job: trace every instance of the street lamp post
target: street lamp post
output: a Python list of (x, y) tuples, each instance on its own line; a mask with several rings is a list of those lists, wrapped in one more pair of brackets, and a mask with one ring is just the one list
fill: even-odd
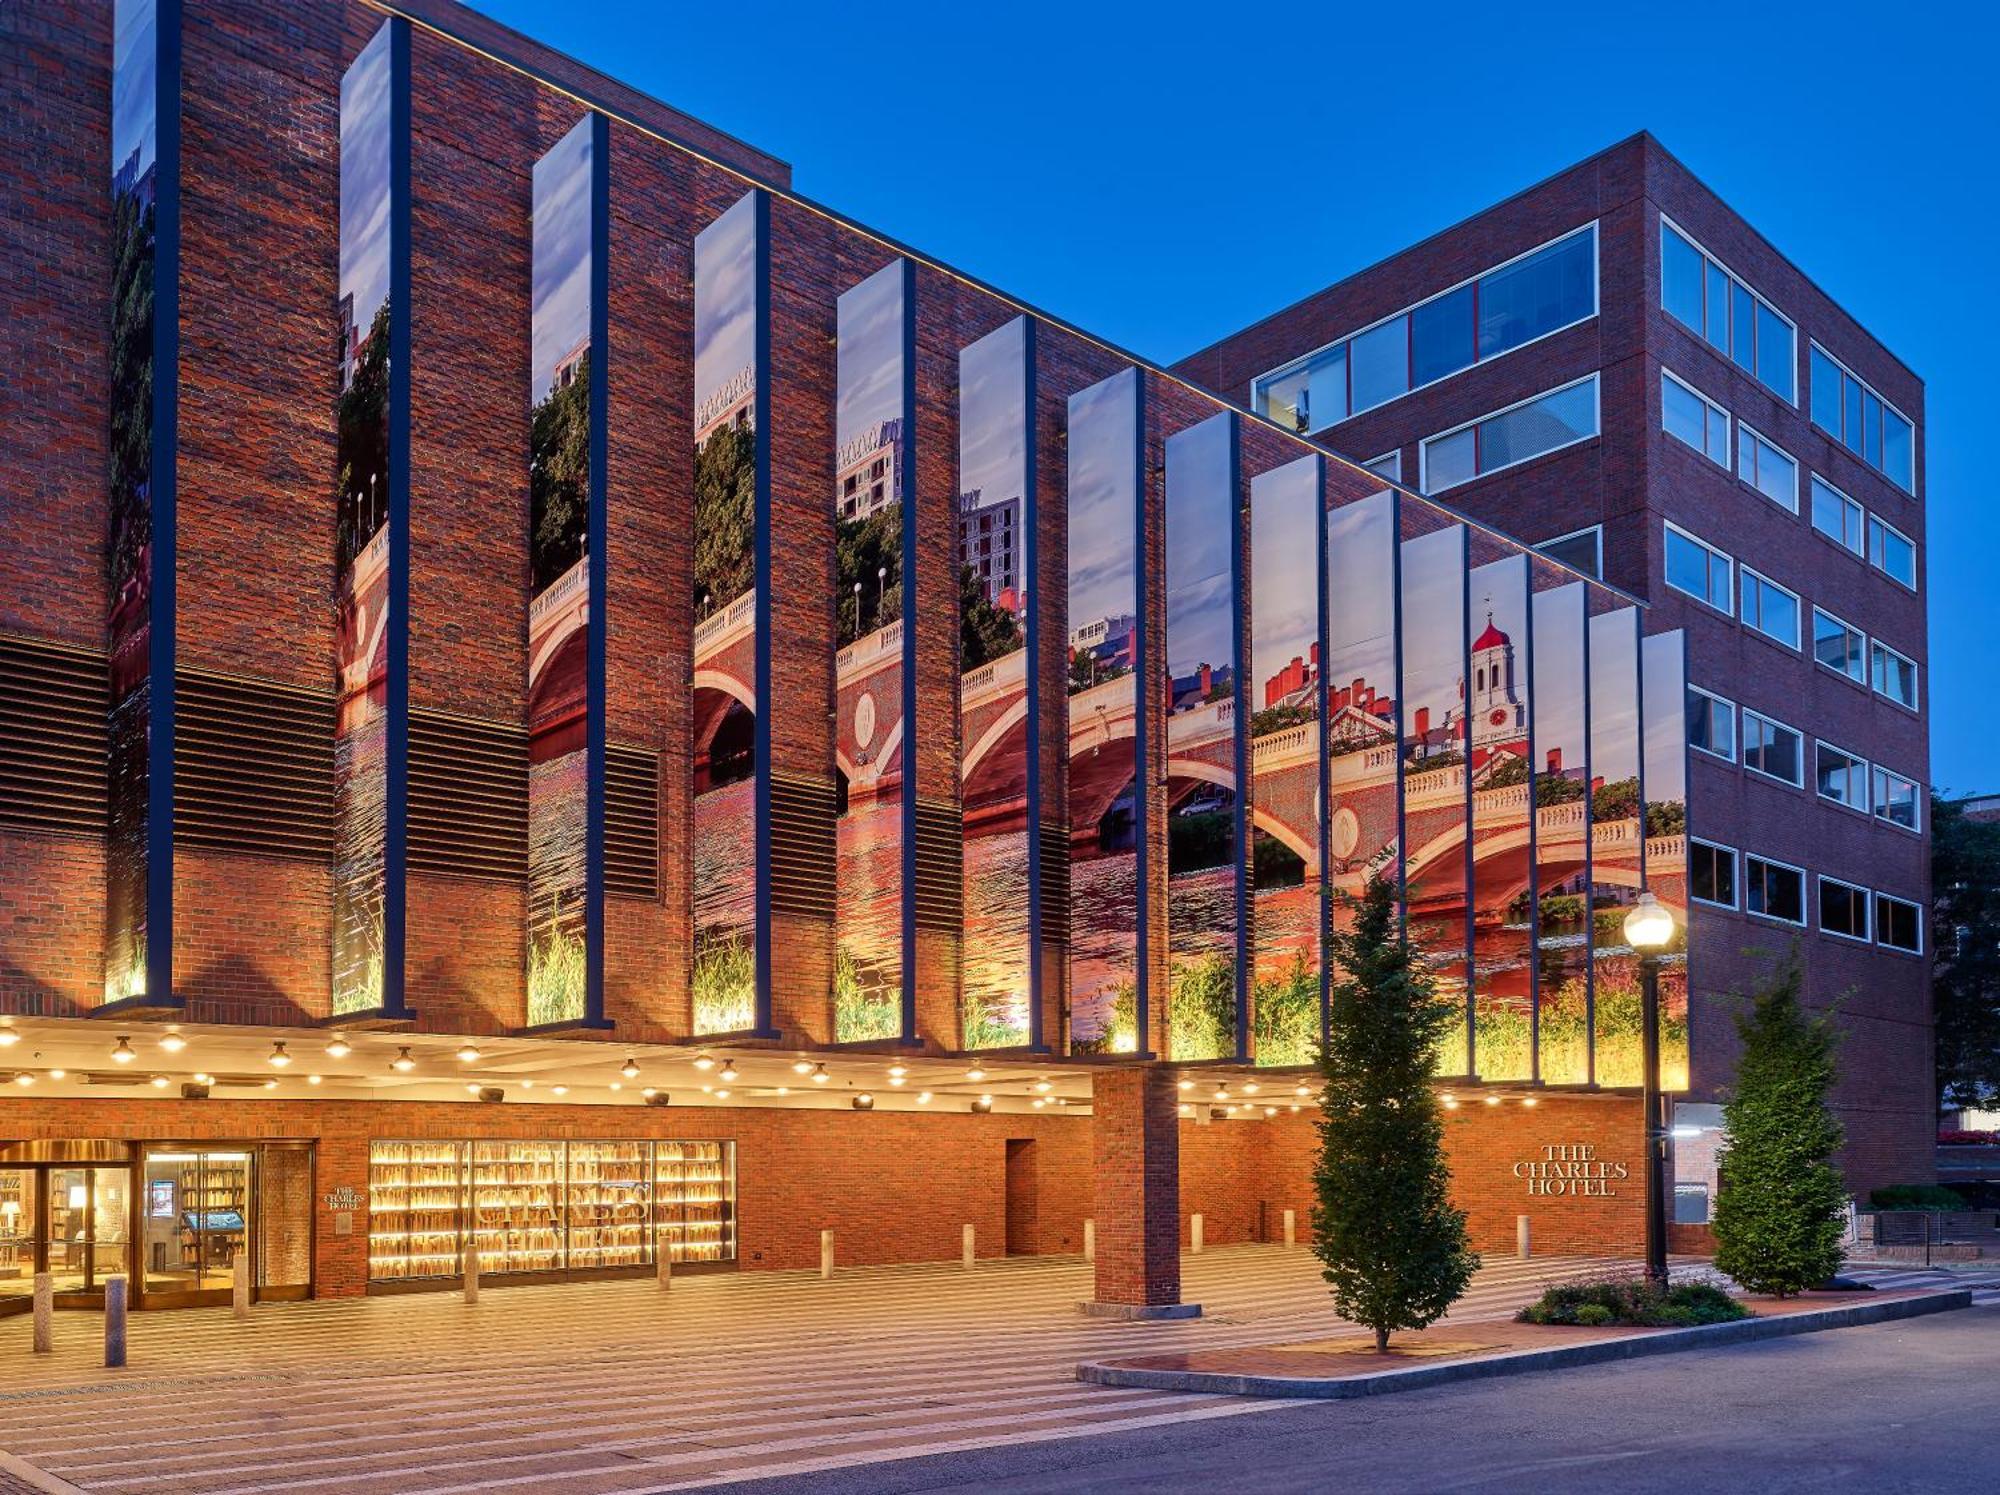
[(1668, 1284), (1664, 1187), (1670, 1131), (1666, 1121), (1660, 1074), (1660, 1037), (1659, 970), (1660, 954), (1673, 939), (1674, 915), (1649, 892), (1643, 892), (1624, 920), (1625, 939), (1638, 955), (1642, 987), (1642, 1018), (1643, 1108), (1645, 1131), (1643, 1186), (1645, 1198), (1645, 1272), (1647, 1280), (1663, 1290)]

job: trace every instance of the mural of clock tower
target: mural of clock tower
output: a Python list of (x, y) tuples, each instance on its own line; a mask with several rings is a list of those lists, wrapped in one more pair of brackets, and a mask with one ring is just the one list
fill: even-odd
[(1494, 625), (1490, 610), (1484, 631), (1472, 643), (1470, 687), (1466, 694), (1466, 705), (1471, 718), (1471, 737), (1474, 764), (1481, 763), (1498, 749), (1520, 743), (1516, 751), (1524, 750), (1527, 731), (1526, 711), (1517, 683), (1514, 647), (1509, 636)]

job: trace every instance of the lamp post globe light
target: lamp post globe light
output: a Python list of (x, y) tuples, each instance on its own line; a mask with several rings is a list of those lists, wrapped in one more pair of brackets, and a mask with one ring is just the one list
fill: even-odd
[(1671, 1136), (1660, 1081), (1659, 1031), (1660, 1027), (1659, 976), (1660, 955), (1672, 941), (1675, 929), (1675, 915), (1646, 890), (1624, 917), (1623, 930), (1627, 942), (1638, 955), (1642, 989), (1643, 1112), (1645, 1129), (1643, 1188), (1645, 1199), (1645, 1272), (1648, 1280), (1663, 1290), (1668, 1284), (1664, 1190), (1666, 1151)]

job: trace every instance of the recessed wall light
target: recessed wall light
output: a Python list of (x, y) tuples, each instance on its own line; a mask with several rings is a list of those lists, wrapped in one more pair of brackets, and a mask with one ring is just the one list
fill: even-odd
[(155, 1089), (166, 1089), (169, 1083), (167, 1076), (160, 1074), (155, 1074), (149, 1078), (149, 1084)]
[(18, 1086), (27, 1087), (33, 1085), (36, 1077), (25, 1071), (20, 1071), (14, 1077), (14, 1081)]
[(319, 1086), (322, 1082), (322, 1077), (317, 1074), (311, 1074), (306, 1076), (306, 1083), (311, 1086)]
[(557, 1084), (552, 1087), (552, 1093), (558, 1096), (566, 1096), (569, 1092), (569, 1086), (562, 1084)]

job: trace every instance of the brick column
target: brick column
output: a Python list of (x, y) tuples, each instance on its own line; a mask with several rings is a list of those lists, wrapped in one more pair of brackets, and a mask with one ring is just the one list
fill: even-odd
[(1089, 1315), (1128, 1318), (1192, 1317), (1200, 1313), (1199, 1305), (1180, 1302), (1178, 1092), (1172, 1071), (1154, 1064), (1107, 1069), (1093, 1077), (1096, 1251), (1094, 1300), (1078, 1305)]

